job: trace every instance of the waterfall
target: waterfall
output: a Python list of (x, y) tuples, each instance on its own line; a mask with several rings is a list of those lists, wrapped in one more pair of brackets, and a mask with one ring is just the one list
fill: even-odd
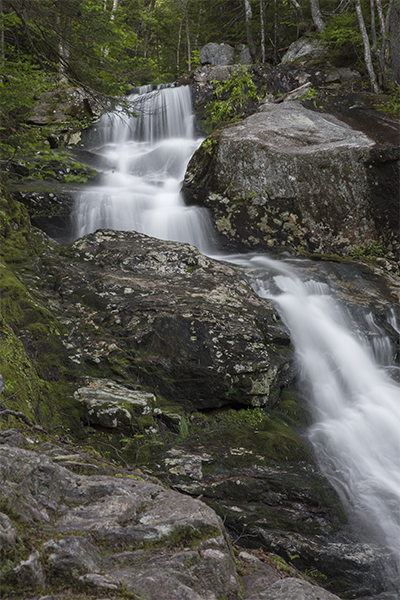
[[(77, 197), (75, 216), (77, 237), (103, 227), (127, 230), (136, 230), (158, 238), (188, 242), (198, 247), (202, 252), (245, 269), (253, 287), (259, 295), (275, 303), (290, 331), (295, 346), (300, 378), (314, 418), (314, 424), (309, 431), (309, 438), (322, 469), (345, 500), (368, 522), (376, 524), (386, 546), (400, 557), (400, 388), (390, 376), (390, 369), (394, 368), (390, 342), (370, 314), (364, 315), (364, 323), (371, 333), (372, 345), (366, 337), (354, 332), (328, 284), (311, 280), (302, 282), (283, 261), (275, 261), (266, 256), (223, 256), (217, 254), (209, 218), (206, 210), (185, 207), (179, 191), (188, 161), (202, 140), (195, 137), (189, 87), (156, 89), (140, 88), (130, 98), (131, 107), (140, 116), (127, 118), (121, 111), (103, 116), (98, 127), (102, 139), (89, 151), (99, 156), (105, 165), (100, 186), (87, 189)], [(399, 330), (394, 313), (388, 316), (391, 327)]]
[(212, 251), (212, 227), (207, 211), (197, 207), (186, 207), (180, 193), (180, 189), (188, 161), (203, 139), (194, 137), (193, 114), (189, 87), (165, 87), (151, 91), (151, 85), (139, 89), (129, 97), (130, 111), (138, 115), (129, 117), (120, 109), (102, 116), (97, 127), (98, 137), (97, 144), (89, 149), (103, 167), (100, 184), (87, 188), (77, 196), (73, 215), (74, 229), (76, 238), (101, 228), (124, 230), (134, 230), (162, 239), (191, 243), (204, 252)]

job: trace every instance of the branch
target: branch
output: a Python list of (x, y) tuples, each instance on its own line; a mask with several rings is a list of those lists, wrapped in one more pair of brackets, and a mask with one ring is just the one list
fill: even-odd
[(273, 101), (274, 104), (283, 102), (284, 100), (293, 94), (308, 87), (310, 87), (312, 86), (311, 82), (307, 82), (301, 86), (285, 94), (279, 98)]

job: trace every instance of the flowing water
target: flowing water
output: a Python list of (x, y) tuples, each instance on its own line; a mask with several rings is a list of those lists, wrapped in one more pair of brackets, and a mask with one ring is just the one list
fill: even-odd
[[(367, 326), (372, 335), (372, 344), (352, 328), (328, 284), (311, 280), (303, 282), (295, 273), (295, 263), (277, 262), (264, 255), (218, 256), (208, 215), (204, 209), (185, 207), (179, 191), (188, 161), (202, 140), (195, 139), (189, 87), (152, 90), (143, 87), (130, 97), (130, 102), (141, 118), (127, 118), (120, 112), (103, 116), (99, 124), (100, 140), (90, 151), (100, 157), (105, 165), (101, 185), (88, 189), (77, 198), (75, 214), (76, 237), (103, 228), (134, 230), (159, 238), (192, 243), (205, 253), (237, 265), (246, 272), (256, 293), (274, 302), (291, 332), (296, 350), (300, 379), (314, 417), (314, 424), (309, 431), (309, 437), (322, 469), (352, 509), (362, 515), (364, 523), (372, 523), (384, 538), (384, 544), (400, 558), (400, 387), (390, 376), (390, 368), (395, 368), (390, 340), (384, 335), (371, 314), (364, 315), (363, 327)], [(391, 326), (399, 331), (394, 313), (388, 316)]]
[(129, 118), (121, 111), (103, 115), (97, 127), (98, 135), (97, 145), (89, 149), (98, 159), (99, 163), (106, 165), (99, 185), (87, 189), (78, 196), (73, 217), (76, 238), (103, 228), (123, 230), (134, 230), (157, 238), (191, 243), (204, 252), (212, 251), (212, 227), (207, 211), (197, 207), (186, 207), (179, 191), (188, 161), (203, 139), (195, 139), (190, 90), (184, 87), (168, 88), (151, 91), (150, 85), (139, 89), (129, 97), (130, 104), (138, 116)]

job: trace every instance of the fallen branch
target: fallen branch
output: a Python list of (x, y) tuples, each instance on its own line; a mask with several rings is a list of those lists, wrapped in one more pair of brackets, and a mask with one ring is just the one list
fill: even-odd
[(284, 101), (285, 99), (289, 97), (293, 94), (304, 89), (312, 86), (311, 82), (307, 82), (301, 86), (285, 94), (279, 98), (273, 101), (272, 103), (280, 103)]
[(5, 409), (5, 410), (0, 411), (0, 418), (9, 416), (13, 416), (18, 419), (22, 420), (23, 422), (31, 427), (37, 428), (40, 427), (31, 422), (29, 418), (22, 412), (18, 411), (14, 411), (9, 409)]

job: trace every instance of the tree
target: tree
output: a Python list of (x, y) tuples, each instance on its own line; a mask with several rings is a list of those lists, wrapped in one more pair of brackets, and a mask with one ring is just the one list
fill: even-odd
[(318, 33), (322, 33), (323, 29), (324, 31), (325, 25), (324, 20), (323, 20), (320, 8), (319, 0), (310, 0), (310, 3), (312, 19), (317, 29)]

